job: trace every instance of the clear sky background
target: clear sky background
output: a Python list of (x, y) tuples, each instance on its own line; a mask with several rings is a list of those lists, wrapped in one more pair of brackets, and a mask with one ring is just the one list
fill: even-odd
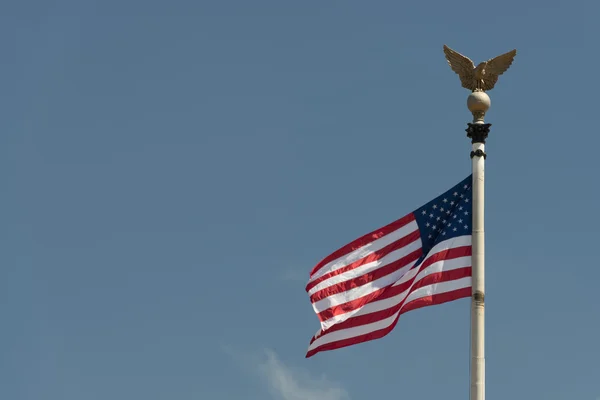
[(257, 1), (23, 0), (0, 3), (1, 88), (0, 93), (0, 398), (8, 400), (252, 400), (467, 399), (469, 386), (469, 299), (403, 314), (395, 330), (384, 339), (304, 359), (307, 344), (319, 326), (303, 288), (313, 265), (340, 246), (419, 207), (470, 173), (470, 143), (463, 131), (471, 118), (465, 103), (468, 94), (443, 59), (443, 43), (479, 62), (517, 47), (516, 61), (490, 94), (493, 103), (486, 120), (493, 124), (487, 150), (487, 399), (597, 400), (600, 396), (600, 320), (598, 242), (600, 184), (598, 160), (598, 5), (592, 1)]

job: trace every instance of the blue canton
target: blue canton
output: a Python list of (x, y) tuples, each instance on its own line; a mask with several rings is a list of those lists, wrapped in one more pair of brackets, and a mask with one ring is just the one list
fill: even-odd
[(423, 251), (423, 255), (427, 254), (433, 246), (440, 242), (454, 237), (466, 235), (471, 235), (472, 217), (471, 213), (472, 209), (472, 177), (470, 174), (467, 178), (443, 194), (418, 209), (414, 213), (421, 236)]

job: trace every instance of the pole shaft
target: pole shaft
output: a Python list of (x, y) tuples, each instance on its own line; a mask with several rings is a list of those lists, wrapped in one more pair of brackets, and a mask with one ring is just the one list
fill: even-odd
[(471, 316), (471, 375), (470, 400), (485, 400), (485, 342), (484, 295), (485, 291), (484, 280), (484, 199), (485, 153), (485, 140), (472, 143), (472, 150), (476, 155), (472, 157), (472, 192), (473, 196), (472, 213), (472, 281)]

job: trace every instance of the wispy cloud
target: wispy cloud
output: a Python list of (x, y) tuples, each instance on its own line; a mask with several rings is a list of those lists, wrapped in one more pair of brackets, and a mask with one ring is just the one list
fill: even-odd
[(266, 360), (260, 365), (260, 369), (269, 386), (271, 392), (277, 400), (335, 400), (350, 399), (347, 393), (339, 384), (329, 381), (325, 377), (317, 378), (313, 377), (306, 370), (293, 369), (282, 363), (274, 352), (270, 350), (265, 350)]
[(350, 398), (345, 389), (339, 384), (331, 381), (323, 376), (317, 377), (305, 369), (297, 368), (292, 367), (283, 363), (274, 351), (265, 348), (262, 357), (255, 357), (241, 356), (233, 352), (230, 347), (225, 347), (224, 350), (244, 367), (250, 371), (258, 372), (258, 375), (266, 385), (274, 400), (349, 400)]

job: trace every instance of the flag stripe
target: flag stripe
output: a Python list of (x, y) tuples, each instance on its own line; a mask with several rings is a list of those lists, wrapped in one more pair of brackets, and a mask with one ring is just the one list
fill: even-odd
[(435, 293), (417, 300), (403, 308), (398, 314), (387, 319), (392, 320), (391, 324), (380, 329), (365, 329), (363, 333), (355, 336), (342, 339), (324, 344), (317, 347), (311, 347), (305, 356), (308, 358), (319, 352), (337, 349), (360, 343), (377, 339), (386, 336), (395, 326), (401, 314), (418, 308), (440, 304), (462, 298), (470, 297), (471, 293), (470, 283), (466, 286), (452, 291), (441, 293)]
[[(344, 322), (342, 319), (333, 321), (335, 325), (328, 329), (327, 333), (349, 327), (372, 322), (387, 317), (380, 312), (390, 310), (401, 303), (408, 294), (408, 290), (413, 290), (423, 285), (430, 284), (432, 279), (440, 281), (451, 280), (460, 278), (470, 276), (471, 261), (470, 257), (463, 257), (452, 260), (440, 261), (421, 271), (417, 268), (410, 271), (407, 275), (410, 275), (409, 280), (405, 281), (402, 285), (392, 287), (386, 290), (385, 296), (381, 296), (375, 301), (369, 303), (360, 309), (360, 312), (353, 314), (352, 318), (346, 318)], [(341, 315), (334, 310), (331, 318)], [(417, 282), (414, 285), (411, 289), (412, 282)], [(428, 277), (433, 275), (433, 279)], [(330, 325), (332, 323), (326, 320)]]
[[(383, 329), (389, 326), (396, 316), (405, 312), (405, 307), (402, 308), (383, 320), (377, 321), (367, 325), (361, 325), (336, 332), (327, 336), (323, 336), (315, 339), (311, 344), (309, 350), (313, 350), (325, 344), (332, 343), (341, 340), (354, 338), (360, 342), (362, 336), (371, 331)], [(435, 285), (430, 295), (437, 295), (449, 292), (453, 292), (467, 288), (470, 288), (470, 278), (464, 278), (458, 280), (440, 283)], [(469, 292), (465, 297), (469, 297), (471, 292)], [(406, 303), (407, 308), (410, 303)]]
[(438, 252), (430, 255), (423, 260), (420, 264), (408, 272), (392, 286), (381, 291), (384, 293), (378, 293), (377, 301), (370, 301), (361, 307), (355, 307), (352, 313), (341, 313), (336, 307), (329, 311), (332, 315), (330, 318), (322, 321), (322, 330), (324, 334), (358, 324), (355, 320), (358, 316), (376, 312), (389, 308), (401, 303), (408, 294), (420, 286), (415, 286), (415, 281), (416, 283), (430, 274), (443, 272), (461, 268), (471, 268), (471, 246), (461, 246), (457, 248), (448, 248), (447, 245), (470, 243), (470, 236), (445, 241), (450, 243), (441, 242), (437, 247)]
[(381, 265), (376, 265), (377, 268), (361, 275), (339, 282), (316, 292), (310, 296), (310, 300), (314, 303), (334, 295), (347, 292), (353, 289), (367, 284), (389, 275), (391, 280), (388, 284), (393, 284), (396, 280), (390, 274), (397, 272), (410, 263), (419, 259), (422, 254), (420, 243), (420, 242), (414, 242), (402, 249), (398, 250), (396, 254), (388, 258), (393, 259), (400, 255), (402, 257), (392, 262), (388, 262), (389, 260), (382, 261)]
[(311, 295), (318, 291), (335, 283), (351, 279), (380, 266), (381, 264), (385, 265), (390, 259), (395, 260), (404, 256), (411, 250), (421, 247), (420, 234), (417, 228), (415, 230), (398, 240), (350, 264), (323, 275), (309, 282), (306, 287), (307, 292)]
[(310, 281), (316, 279), (323, 275), (343, 267), (376, 251), (418, 229), (414, 216), (411, 212), (410, 214), (381, 228), (363, 236), (337, 250), (317, 264), (310, 273)]
[[(361, 310), (365, 306), (372, 303), (376, 299), (377, 299), (389, 289), (391, 285), (385, 285), (385, 286), (371, 292), (366, 295), (339, 305), (335, 305), (323, 311), (318, 313), (319, 318), (322, 322), (322, 330), (328, 330), (333, 324), (337, 324), (349, 318)], [(409, 264), (402, 270), (398, 271), (397, 275), (402, 275), (412, 268), (416, 261), (416, 260)]]
[[(389, 274), (358, 287), (350, 289), (342, 293), (330, 296), (322, 300), (313, 303), (313, 307), (318, 316), (323, 311), (333, 307), (348, 303), (354, 308), (358, 308), (365, 304), (368, 296), (368, 301), (372, 301), (383, 292), (380, 291), (391, 285), (403, 276), (407, 271), (411, 269), (419, 257), (419, 253), (413, 256), (413, 261), (408, 263), (401, 268)], [(355, 300), (355, 303), (350, 303)]]
[[(397, 279), (393, 285), (381, 289), (371, 298), (356, 300), (341, 307), (333, 307), (320, 313), (321, 325), (321, 330), (311, 341), (309, 353), (314, 350), (314, 341), (317, 347), (334, 341), (350, 339), (357, 335), (356, 343), (371, 340), (369, 334), (362, 332), (356, 335), (351, 333), (362, 327), (370, 331), (384, 329), (392, 323), (394, 317), (403, 313), (410, 303), (424, 296), (430, 296), (436, 294), (432, 287), (439, 287), (439, 293), (445, 293), (447, 286), (441, 283), (456, 282), (467, 283), (464, 287), (451, 287), (451, 291), (470, 287), (471, 263), (471, 236), (464, 235), (440, 242), (432, 248), (427, 256), (416, 265), (408, 271), (403, 271), (402, 276)], [(351, 336), (337, 339), (341, 332)]]
[(386, 307), (382, 305), (380, 310), (367, 313), (360, 312), (341, 323), (337, 323), (323, 333), (321, 337), (328, 335), (334, 332), (363, 325), (367, 325), (387, 318), (402, 308), (404, 308), (404, 304), (419, 296), (421, 292), (416, 290), (431, 284), (471, 277), (471, 268), (467, 267), (445, 272), (432, 274), (421, 280), (415, 283), (413, 287), (404, 291), (392, 299), (396, 301), (393, 305)]

